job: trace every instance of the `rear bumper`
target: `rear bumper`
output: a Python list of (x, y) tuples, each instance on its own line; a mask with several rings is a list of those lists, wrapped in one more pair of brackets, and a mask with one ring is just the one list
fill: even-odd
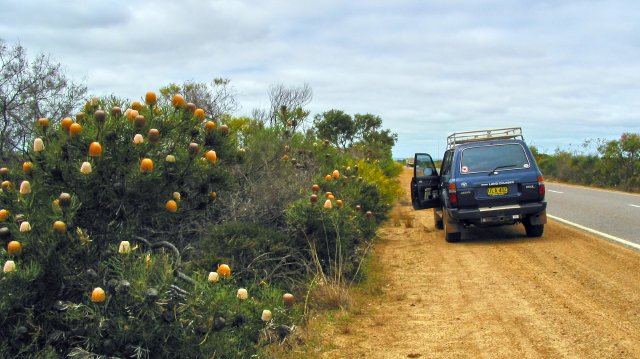
[(536, 215), (536, 222), (543, 222), (539, 224), (546, 223), (546, 217), (545, 213), (547, 202), (536, 202), (532, 203), (511, 205), (490, 207), (486, 207), (471, 209), (446, 209), (451, 219), (462, 222), (481, 223), (492, 224), (490, 223), (513, 222), (518, 222), (532, 215)]

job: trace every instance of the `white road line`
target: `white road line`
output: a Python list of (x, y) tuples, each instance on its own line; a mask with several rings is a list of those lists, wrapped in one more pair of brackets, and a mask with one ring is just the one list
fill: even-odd
[(548, 217), (558, 221), (575, 227), (583, 230), (597, 235), (622, 244), (633, 248), (640, 251), (640, 245), (626, 240), (621, 238), (617, 237), (586, 227), (569, 221), (552, 215), (547, 214), (547, 218)]
[(553, 190), (547, 189), (547, 191), (560, 194), (563, 194), (564, 192)]
[(636, 208), (640, 208), (640, 205), (629, 204), (629, 206), (636, 207)]

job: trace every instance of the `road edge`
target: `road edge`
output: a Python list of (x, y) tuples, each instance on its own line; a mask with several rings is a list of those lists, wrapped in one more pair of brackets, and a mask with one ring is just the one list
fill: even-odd
[(547, 217), (560, 222), (574, 227), (588, 232), (604, 238), (608, 240), (616, 242), (623, 245), (634, 249), (640, 252), (640, 245), (618, 237), (610, 235), (582, 225), (566, 220), (562, 218), (547, 214)]

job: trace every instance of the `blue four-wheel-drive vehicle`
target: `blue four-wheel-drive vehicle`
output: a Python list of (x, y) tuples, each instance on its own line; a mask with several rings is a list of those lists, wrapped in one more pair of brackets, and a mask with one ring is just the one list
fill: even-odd
[(447, 137), (447, 149), (444, 154), (439, 174), (430, 155), (416, 152), (414, 162), (414, 175), (411, 182), (411, 193), (413, 208), (418, 209), (433, 208), (436, 229), (444, 229), (446, 241), (455, 242), (460, 241), (462, 230), (468, 226), (490, 226), (523, 223), (528, 237), (542, 237), (546, 216), (545, 187), (542, 175), (529, 148), (524, 141), (520, 127), (507, 128), (453, 133)]

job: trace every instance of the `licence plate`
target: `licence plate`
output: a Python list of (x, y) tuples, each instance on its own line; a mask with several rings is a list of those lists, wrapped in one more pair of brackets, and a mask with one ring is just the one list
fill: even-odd
[(487, 194), (490, 196), (496, 196), (508, 194), (508, 187), (504, 186), (502, 187), (491, 187), (487, 189)]

